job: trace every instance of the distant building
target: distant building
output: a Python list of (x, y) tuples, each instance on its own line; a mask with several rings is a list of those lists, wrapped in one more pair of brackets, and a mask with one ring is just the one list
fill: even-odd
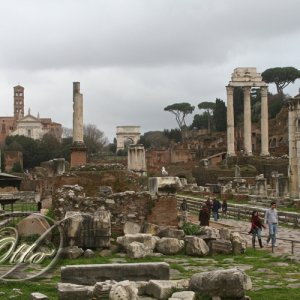
[(24, 87), (18, 85), (14, 87), (14, 105), (13, 103), (14, 111), (14, 116), (6, 116), (0, 117), (0, 144), (4, 144), (6, 137), (10, 135), (23, 135), (35, 139), (41, 139), (45, 133), (50, 133), (60, 139), (62, 134), (62, 126), (58, 123), (52, 122), (51, 118), (40, 118), (39, 116), (35, 117), (30, 114), (30, 110), (28, 110), (28, 114), (24, 117)]
[(117, 132), (116, 136), (117, 142), (117, 153), (119, 150), (123, 150), (126, 148), (130, 145), (134, 145), (137, 144), (140, 138), (140, 126), (117, 126)]

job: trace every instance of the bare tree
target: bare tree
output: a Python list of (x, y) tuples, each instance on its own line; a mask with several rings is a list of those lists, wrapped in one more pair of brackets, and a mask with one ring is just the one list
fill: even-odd
[(89, 125), (84, 125), (84, 142), (87, 148), (88, 155), (89, 154), (96, 154), (102, 151), (104, 147), (108, 145), (108, 139), (107, 139), (102, 131), (98, 129), (96, 125), (92, 124), (87, 124)]
[(62, 128), (62, 138), (68, 138), (73, 136), (73, 130), (71, 128), (63, 127)]

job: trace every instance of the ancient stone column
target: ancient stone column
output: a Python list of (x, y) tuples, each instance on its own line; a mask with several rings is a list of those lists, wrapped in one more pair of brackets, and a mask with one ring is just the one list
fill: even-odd
[(80, 82), (73, 82), (73, 144), (83, 144), (83, 96), (80, 92)]
[(130, 145), (128, 149), (128, 170), (135, 172), (140, 175), (145, 175), (146, 173), (146, 164), (145, 149), (143, 145), (139, 144), (137, 145)]
[(233, 87), (229, 86), (226, 86), (227, 96), (227, 152), (228, 156), (235, 156), (234, 137), (234, 116), (233, 97)]
[(71, 150), (71, 167), (82, 166), (80, 165), (85, 165), (87, 160), (86, 155), (86, 149), (83, 138), (83, 96), (80, 92), (80, 82), (73, 82), (73, 144)]
[(244, 93), (244, 151), (245, 155), (250, 156), (252, 155), (252, 145), (251, 126), (251, 105), (250, 92), (251, 88), (249, 87), (243, 87)]
[(297, 101), (293, 99), (289, 101), (288, 124), (288, 130), (289, 152), (289, 167), (288, 171), (289, 181), (289, 190), (291, 198), (299, 198), (299, 182), (298, 173), (299, 169), (298, 164), (299, 163), (297, 155), (298, 150), (300, 145), (296, 138), (296, 131), (297, 109)]
[(268, 126), (268, 112), (267, 87), (265, 86), (266, 87), (261, 87), (261, 156), (268, 156), (269, 154), (269, 145)]

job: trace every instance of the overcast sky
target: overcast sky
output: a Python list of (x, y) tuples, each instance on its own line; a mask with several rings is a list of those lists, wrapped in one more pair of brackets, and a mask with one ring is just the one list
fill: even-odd
[[(300, 0), (250, 0), (100, 0), (0, 0), (0, 116), (13, 116), (13, 87), (18, 84), (25, 86), (25, 115), (30, 107), (32, 115), (51, 118), (66, 127), (72, 128), (72, 82), (80, 80), (84, 103), (84, 124), (96, 124), (112, 142), (116, 132), (116, 126), (129, 125), (140, 125), (142, 134), (148, 131), (176, 128), (177, 124), (173, 115), (163, 110), (165, 106), (179, 102), (188, 102), (196, 106), (195, 113), (200, 113), (196, 105), (203, 101), (214, 101), (217, 97), (226, 101), (225, 87), (229, 82), (233, 69), (237, 67), (256, 67), (261, 74), (266, 68), (292, 66), (300, 69), (300, 23), (299, 18)], [(295, 97), (300, 86), (300, 79), (285, 91)], [(275, 92), (274, 85), (269, 85), (270, 91)]]

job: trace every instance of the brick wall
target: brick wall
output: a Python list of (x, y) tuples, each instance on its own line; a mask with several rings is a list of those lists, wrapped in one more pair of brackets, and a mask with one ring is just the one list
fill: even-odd
[(8, 151), (6, 150), (4, 154), (5, 167), (5, 171), (10, 172), (12, 169), (15, 163), (20, 163), (21, 167), (23, 167), (23, 153), (19, 151)]
[(178, 220), (177, 213), (178, 215), (177, 206), (177, 200), (175, 195), (171, 195), (173, 196), (160, 196), (155, 200), (155, 204), (151, 211), (151, 213), (147, 218), (147, 222), (163, 226), (177, 226), (178, 224)]
[(70, 162), (71, 167), (74, 167), (84, 165), (87, 163), (87, 159), (86, 150), (82, 151), (74, 149), (72, 149), (71, 156), (71, 164)]

